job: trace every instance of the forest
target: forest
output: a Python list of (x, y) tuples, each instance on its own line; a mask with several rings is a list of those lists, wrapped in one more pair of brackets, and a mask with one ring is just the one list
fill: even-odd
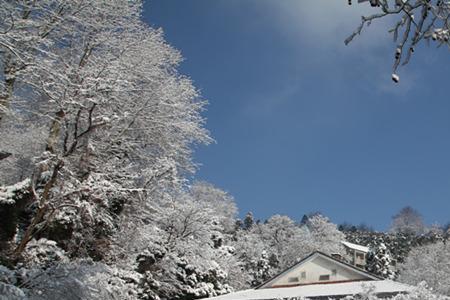
[[(206, 298), (257, 286), (316, 249), (326, 253), (343, 253), (341, 240), (371, 247), (366, 270), (380, 276), (417, 286), (417, 293), (399, 299), (446, 299), (450, 294), (450, 225), (425, 225), (419, 212), (407, 206), (394, 216), (388, 232), (376, 231), (365, 225), (333, 224), (324, 214), (304, 212), (303, 220), (294, 220), (287, 216), (275, 214), (266, 220), (259, 220), (250, 212), (240, 220), (236, 203), (231, 194), (207, 182), (191, 180), (198, 166), (192, 158), (195, 147), (213, 142), (202, 115), (208, 104), (189, 77), (179, 73), (182, 54), (166, 42), (163, 31), (152, 27), (141, 20), (142, 6), (141, 1), (63, 0), (1, 1), (0, 14), (0, 299), (113, 299), (186, 300)], [(377, 299), (369, 294), (359, 299)]]

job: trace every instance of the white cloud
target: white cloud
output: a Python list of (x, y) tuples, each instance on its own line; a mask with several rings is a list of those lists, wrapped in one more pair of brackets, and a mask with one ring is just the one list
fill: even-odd
[[(361, 35), (356, 37), (347, 47), (343, 42), (360, 24), (362, 15), (367, 16), (379, 12), (379, 8), (373, 8), (367, 3), (358, 4), (356, 0), (353, 0), (354, 4), (349, 6), (347, 0), (284, 0), (282, 1), (270, 1), (264, 2), (264, 10), (274, 18), (276, 28), (291, 42), (294, 47), (309, 48), (309, 51), (320, 51), (324, 54), (329, 52), (339, 54), (328, 58), (324, 56), (320, 68), (335, 70), (348, 67), (342, 63), (351, 57), (355, 64), (362, 65), (358, 69), (361, 74), (361, 81), (369, 82), (364, 84), (376, 89), (381, 92), (398, 95), (403, 95), (411, 89), (411, 80), (418, 79), (415, 74), (403, 75), (400, 84), (396, 85), (391, 82), (391, 67), (393, 63), (393, 54), (395, 46), (392, 37), (388, 31), (394, 23), (393, 18), (384, 18), (375, 20), (369, 27), (365, 26)], [(401, 67), (400, 72), (412, 72)]]
[(302, 0), (298, 1), (290, 0), (276, 1), (266, 2), (266, 9), (271, 10), (276, 17), (277, 26), (289, 36), (294, 39), (306, 38), (302, 42), (314, 43), (318, 46), (331, 46), (338, 50), (342, 50), (356, 52), (362, 50), (369, 50), (373, 48), (385, 47), (392, 44), (392, 39), (388, 32), (390, 24), (387, 19), (381, 19), (374, 21), (372, 25), (364, 28), (362, 36), (357, 36), (353, 42), (347, 47), (344, 45), (344, 41), (360, 24), (362, 15), (370, 15), (374, 13), (378, 13), (379, 8), (373, 8), (367, 3), (348, 5), (346, 0)]

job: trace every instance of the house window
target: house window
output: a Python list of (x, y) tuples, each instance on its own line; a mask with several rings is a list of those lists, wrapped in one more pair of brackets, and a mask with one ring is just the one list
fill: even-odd
[(298, 277), (289, 277), (288, 280), (289, 284), (290, 283), (298, 282), (299, 281)]
[(332, 271), (332, 276), (336, 276), (337, 275), (337, 271), (338, 270), (334, 269)]
[(302, 279), (306, 279), (306, 272), (301, 272), (301, 277)]
[(362, 253), (357, 253), (356, 255), (357, 259), (364, 260), (364, 254)]
[(325, 281), (330, 280), (330, 275), (320, 275), (319, 277), (319, 281)]

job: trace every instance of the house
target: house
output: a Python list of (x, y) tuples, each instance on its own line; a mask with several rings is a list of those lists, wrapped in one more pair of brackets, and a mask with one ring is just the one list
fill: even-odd
[(326, 283), (334, 283), (374, 280), (379, 280), (380, 278), (374, 275), (325, 254), (317, 251), (311, 254), (293, 266), (287, 269), (268, 281), (259, 286), (258, 288), (266, 288), (287, 287), (299, 285)]
[(296, 297), (304, 297), (312, 300), (337, 299), (342, 299), (348, 296), (359, 294), (370, 288), (380, 297), (389, 297), (401, 293), (407, 293), (412, 290), (412, 286), (399, 283), (389, 280), (385, 280), (367, 272), (355, 266), (339, 260), (321, 252), (317, 251), (312, 253), (294, 265), (265, 282), (256, 288), (211, 298), (215, 300), (259, 300), (288, 299)]
[(365, 246), (359, 245), (344, 241), (341, 242), (344, 247), (346, 251), (347, 257), (352, 265), (360, 268), (363, 269), (365, 268), (367, 255), (369, 251), (369, 248)]

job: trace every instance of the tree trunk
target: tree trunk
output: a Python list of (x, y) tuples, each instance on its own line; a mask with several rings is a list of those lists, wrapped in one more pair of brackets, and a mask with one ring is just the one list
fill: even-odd
[(36, 231), (37, 225), (44, 220), (45, 215), (48, 211), (49, 207), (50, 190), (52, 189), (56, 182), (58, 174), (64, 164), (63, 160), (59, 160), (56, 164), (53, 169), (52, 175), (49, 181), (45, 184), (44, 189), (40, 197), (39, 202), (39, 206), (37, 211), (31, 223), (26, 230), (22, 239), (17, 247), (14, 252), (14, 257), (19, 257), (26, 247), (28, 243), (33, 237)]

